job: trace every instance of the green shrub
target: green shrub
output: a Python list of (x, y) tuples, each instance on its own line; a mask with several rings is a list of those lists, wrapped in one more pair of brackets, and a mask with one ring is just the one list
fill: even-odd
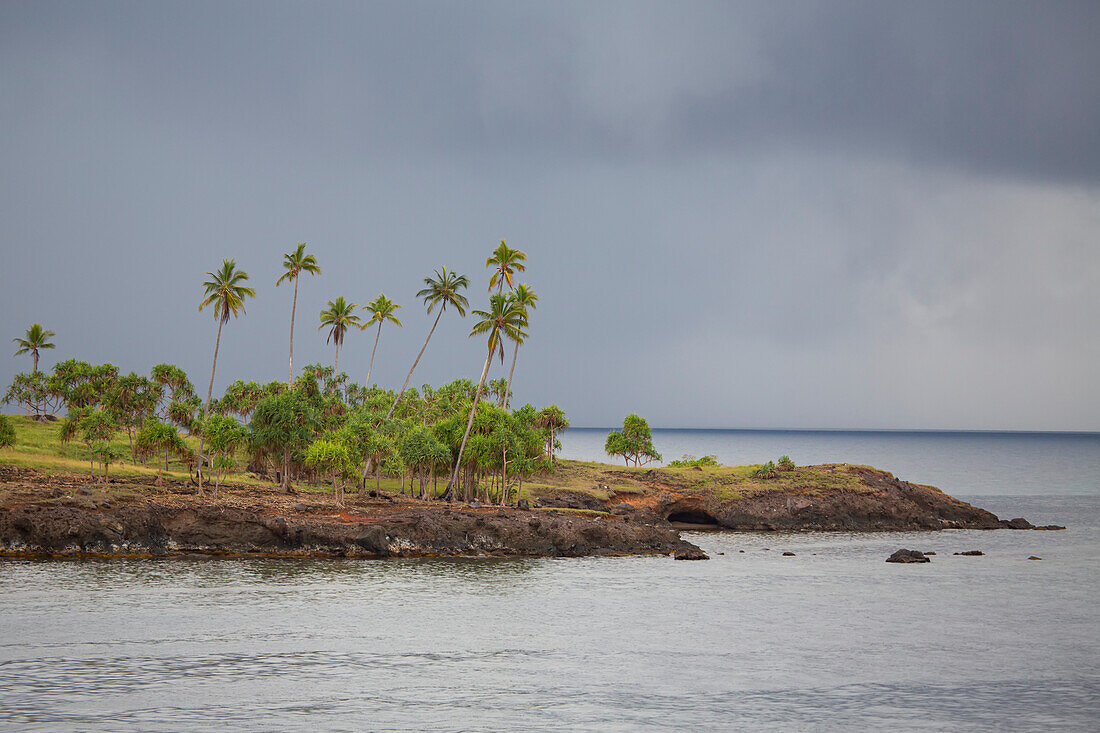
[(0, 414), (0, 449), (6, 448), (14, 444), (15, 438), (15, 433), (10, 419), (5, 415)]
[(775, 464), (771, 461), (769, 461), (761, 466), (753, 473), (754, 477), (761, 478), (770, 478), (775, 477), (777, 473)]
[(684, 454), (680, 459), (674, 460), (669, 463), (669, 467), (676, 468), (701, 467), (718, 466), (717, 455), (706, 455), (698, 459), (694, 455)]
[(791, 458), (787, 455), (783, 455), (778, 460), (775, 467), (780, 471), (792, 471), (795, 469), (795, 465)]

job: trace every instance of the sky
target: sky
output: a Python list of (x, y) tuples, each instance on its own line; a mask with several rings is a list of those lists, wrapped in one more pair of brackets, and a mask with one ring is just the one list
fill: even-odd
[[(1092, 2), (632, 2), (175, 3), (0, 2), (0, 339), (16, 337), (37, 320), (57, 334), (41, 365), (72, 357), (145, 373), (157, 362), (178, 363), (205, 394), (216, 334), (213, 316), (197, 310), (206, 273), (232, 257), (249, 275), (258, 295), (224, 331), (214, 391), (237, 379), (285, 379), (292, 292), (276, 285), (283, 253), (306, 241), (323, 273), (300, 282), (294, 364), (332, 363), (334, 351), (317, 328), (319, 310), (338, 295), (364, 304), (381, 292), (400, 303), (403, 328), (383, 327), (372, 382), (399, 387), (432, 323), (415, 294), (435, 268), (445, 265), (469, 276), (472, 308), (487, 307), (487, 256), (501, 239), (529, 254), (524, 280), (541, 296), (515, 370), (514, 403), (560, 404), (575, 426), (611, 426), (633, 411), (665, 427), (1100, 430), (1100, 3)], [(473, 320), (447, 312), (412, 380), (415, 385), (481, 375), (485, 341), (467, 337)], [(355, 381), (364, 381), (374, 334), (349, 332), (339, 362)], [(29, 357), (0, 357), (0, 384), (31, 365)], [(506, 375), (509, 364), (496, 361), (490, 378)]]

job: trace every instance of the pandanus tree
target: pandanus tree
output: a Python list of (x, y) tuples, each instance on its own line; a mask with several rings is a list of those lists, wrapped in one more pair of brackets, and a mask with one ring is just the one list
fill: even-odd
[(489, 283), (489, 292), (494, 287), (498, 287), (498, 294), (502, 293), (503, 286), (507, 285), (509, 289), (513, 289), (513, 273), (525, 271), (526, 253), (520, 250), (507, 247), (505, 240), (501, 240), (500, 244), (486, 262), (486, 267), (493, 267), (494, 270)]
[(371, 377), (374, 359), (383, 323), (388, 320), (401, 327), (401, 322), (394, 314), (397, 309), (402, 307), (386, 297), (384, 293), (380, 293), (376, 299), (362, 307), (372, 313), (371, 318), (361, 325), (362, 330), (376, 322), (378, 325), (375, 342), (372, 350), (367, 377), (364, 386), (369, 390), (371, 386)]
[[(209, 413), (222, 329), (229, 320), (245, 312), (244, 303), (246, 297), (255, 297), (255, 290), (243, 284), (250, 278), (247, 273), (237, 268), (235, 260), (226, 259), (219, 271), (206, 273), (211, 278), (202, 284), (205, 290), (204, 297), (199, 306), (199, 312), (208, 306), (212, 307), (214, 316), (218, 323), (218, 329), (207, 398), (204, 409), (204, 417)], [(203, 438), (200, 434), (198, 482), (200, 496), (202, 491)]]
[(453, 496), (454, 487), (462, 464), (463, 453), (467, 443), (493, 355), (498, 352), (502, 363), (504, 358), (504, 339), (522, 340), (524, 334), (525, 318), (522, 308), (509, 298), (501, 294), (490, 295), (490, 307), (488, 311), (474, 310), (473, 314), (481, 319), (472, 328), (469, 337), (487, 334), (487, 355), (471, 407), (465, 432), (459, 448), (453, 472), (447, 488), (447, 498)]
[(561, 409), (556, 405), (550, 405), (537, 413), (534, 420), (534, 426), (546, 431), (546, 453), (552, 466), (553, 464), (557, 432), (569, 427), (569, 420)]
[(343, 296), (338, 296), (335, 301), (328, 301), (327, 306), (320, 314), (320, 323), (318, 330), (329, 328), (328, 335), (325, 343), (334, 342), (336, 349), (334, 368), (334, 373), (338, 373), (339, 352), (346, 332), (349, 326), (361, 326), (359, 316), (353, 312), (359, 308), (359, 304), (346, 302)]
[(424, 277), (424, 283), (428, 286), (417, 293), (417, 297), (423, 299), (429, 315), (439, 305), (439, 310), (427, 337), (386, 417), (387, 421), (393, 414), (394, 410), (407, 388), (412, 375), (422, 357), (444, 311), (450, 304), (463, 318), (468, 304), (467, 298), (459, 292), (469, 286), (467, 276), (457, 274), (444, 267), (440, 270), (435, 270), (435, 277)]
[[(529, 312), (537, 307), (538, 295), (525, 282), (516, 287), (511, 295), (512, 302), (523, 310), (524, 318), (524, 328), (529, 327)], [(507, 382), (507, 386), (501, 402), (502, 406), (507, 409), (511, 395), (511, 385), (518, 356), (518, 349), (522, 339), (514, 340), (514, 348), (513, 359)]]
[(34, 323), (25, 331), (25, 338), (15, 338), (11, 340), (18, 346), (15, 356), (31, 353), (33, 357), (33, 372), (38, 372), (39, 354), (40, 350), (54, 349), (56, 345), (48, 340), (56, 335), (52, 330), (44, 329), (40, 323)]
[(276, 287), (285, 281), (294, 283), (290, 329), (290, 353), (287, 385), (291, 384), (293, 377), (293, 354), (295, 317), (299, 275), (304, 272), (312, 274), (321, 274), (321, 270), (314, 255), (305, 253), (306, 243), (299, 242), (294, 252), (284, 254), (283, 267), (285, 271), (276, 282)]

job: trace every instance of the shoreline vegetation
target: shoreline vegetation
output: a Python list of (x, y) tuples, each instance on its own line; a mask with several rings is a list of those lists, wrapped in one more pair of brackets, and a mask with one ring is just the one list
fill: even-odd
[[(53, 349), (55, 333), (35, 323), (14, 343), (34, 360), (32, 372), (17, 374), (3, 400), (26, 410), (25, 417), (0, 416), (0, 555), (153, 555), (182, 553), (350, 556), (672, 554), (681, 559), (704, 559), (703, 551), (680, 538), (679, 529), (806, 530), (857, 531), (1002, 527), (1010, 524), (930, 487), (911, 484), (871, 467), (836, 464), (797, 467), (787, 456), (755, 466), (720, 466), (714, 456), (684, 457), (664, 467), (646, 468), (660, 460), (646, 419), (632, 413), (608, 435), (604, 450), (624, 466), (555, 459), (559, 432), (570, 425), (561, 407), (510, 406), (520, 346), (529, 338), (539, 295), (516, 277), (527, 268), (527, 255), (502, 241), (485, 262), (489, 275), (485, 310), (470, 308), (468, 278), (444, 267), (425, 278), (418, 294), (432, 325), (399, 391), (370, 383), (384, 323), (403, 328), (396, 303), (381, 293), (364, 307), (339, 294), (318, 314), (319, 327), (334, 348), (333, 365), (309, 364), (294, 378), (293, 353), (300, 275), (322, 275), (319, 263), (303, 242), (283, 257), (283, 273), (275, 285), (292, 282), (288, 381), (234, 381), (216, 398), (214, 385), (225, 329), (257, 294), (233, 259), (207, 274), (198, 311), (212, 311), (217, 327), (207, 393), (203, 400), (187, 374), (174, 364), (157, 364), (147, 376), (71, 358), (39, 371), (39, 350)], [(443, 385), (408, 386), (445, 312), (464, 319), (469, 309), (474, 321), (468, 336), (485, 339), (486, 353), (478, 381), (458, 379)], [(341, 345), (354, 328), (375, 331), (363, 386), (339, 370)], [(495, 360), (508, 376), (488, 379)]]

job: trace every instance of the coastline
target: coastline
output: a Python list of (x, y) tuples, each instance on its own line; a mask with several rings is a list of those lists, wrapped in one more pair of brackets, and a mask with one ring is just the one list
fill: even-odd
[(701, 549), (680, 537), (679, 530), (709, 529), (782, 532), (827, 531), (865, 532), (958, 529), (1033, 529), (1024, 519), (1006, 521), (932, 487), (909, 483), (875, 468), (836, 463), (802, 468), (772, 485), (746, 479), (733, 468), (714, 471), (636, 469), (565, 461), (554, 478), (566, 485), (534, 484), (519, 508), (445, 502), (365, 492), (340, 506), (317, 492), (283, 493), (275, 487), (256, 484), (229, 484), (217, 500), (199, 497), (194, 487), (181, 480), (159, 488), (135, 478), (106, 486), (87, 484), (87, 475), (47, 474), (36, 469), (5, 466), (0, 476), (0, 557), (118, 557), (227, 556), (376, 558), (397, 557), (555, 557), (671, 555), (679, 559), (708, 559)]

